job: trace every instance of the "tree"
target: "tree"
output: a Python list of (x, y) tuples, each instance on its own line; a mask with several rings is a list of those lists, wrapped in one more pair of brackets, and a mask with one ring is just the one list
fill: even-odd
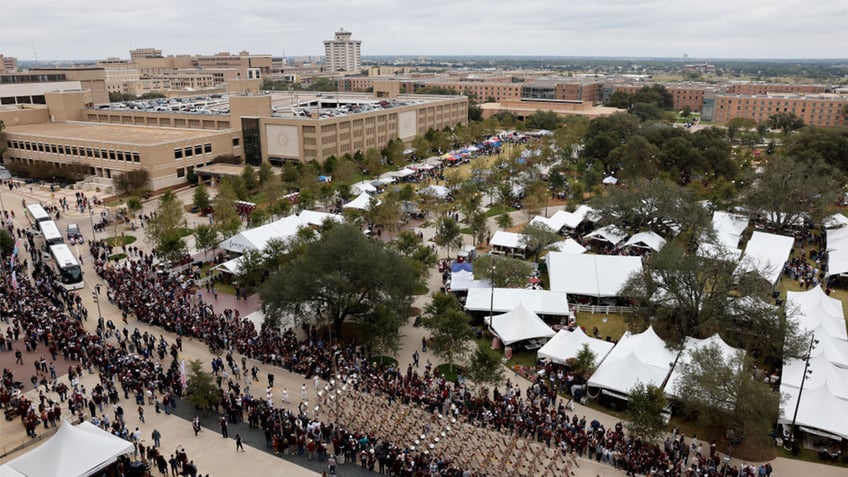
[(699, 423), (705, 426), (719, 426), (727, 431), (734, 445), (750, 437), (759, 444), (766, 444), (770, 441), (769, 434), (774, 422), (778, 420), (779, 393), (773, 392), (769, 385), (756, 377), (751, 362), (746, 360), (742, 351), (730, 356), (725, 356), (717, 342), (707, 346), (692, 350), (688, 359), (679, 361), (680, 372), (674, 390), (688, 414), (696, 416)]
[[(253, 191), (257, 188), (259, 184), (259, 180), (257, 176), (256, 170), (249, 164), (245, 164), (242, 171), (241, 176), (245, 189), (249, 193)], [(242, 197), (243, 201), (247, 197)]]
[(533, 129), (556, 130), (560, 122), (560, 119), (556, 112), (550, 110), (546, 111), (538, 110), (525, 119), (525, 127), (529, 129)]
[(492, 350), (485, 347), (478, 347), (473, 353), (467, 367), (466, 376), (474, 383), (479, 386), (481, 391), (487, 387), (495, 387), (500, 385), (504, 380), (504, 368), (502, 364), (502, 359), (500, 354)]
[(653, 442), (663, 433), (664, 422), (662, 414), (665, 410), (667, 403), (664, 393), (661, 388), (639, 382), (630, 391), (627, 412), (627, 428), (632, 436), (645, 442)]
[(468, 220), (468, 225), (472, 232), (473, 243), (474, 247), (483, 242), (489, 233), (486, 216), (484, 212), (478, 211), (473, 213)]
[(437, 220), (436, 229), (436, 233), (433, 239), (436, 245), (445, 249), (447, 255), (450, 256), (451, 250), (460, 248), (463, 242), (461, 230), (458, 222), (452, 217), (448, 215), (443, 215)]
[(235, 203), (237, 200), (236, 194), (228, 181), (219, 183), (218, 192), (213, 202), (213, 223), (224, 239), (228, 238), (236, 234), (241, 226), (241, 219), (236, 208)]
[(821, 160), (843, 173), (848, 175), (848, 128), (828, 128), (806, 127), (797, 133), (785, 138), (783, 142), (783, 150), (787, 156), (803, 162), (815, 162)]
[(596, 118), (590, 121), (584, 139), (584, 147), (581, 155), (588, 161), (597, 162), (603, 166), (603, 172), (612, 172), (612, 165), (610, 161), (610, 153), (616, 148), (624, 144), (635, 132), (638, 126), (638, 119), (634, 116), (624, 113), (616, 113), (609, 116)]
[(256, 177), (260, 186), (264, 186), (269, 183), (272, 179), (274, 175), (272, 167), (267, 161), (262, 161), (259, 166), (259, 168)]
[(568, 360), (568, 365), (570, 372), (580, 377), (585, 378), (589, 376), (593, 373), (597, 363), (596, 360), (597, 358), (594, 352), (589, 347), (585, 342), (575, 357)]
[(199, 213), (203, 213), (203, 211), (209, 208), (211, 204), (210, 196), (206, 187), (203, 183), (199, 183), (195, 189), (193, 193), (193, 205), (197, 208)]
[(528, 278), (533, 270), (533, 265), (526, 261), (518, 259), (496, 255), (486, 254), (478, 257), (475, 261), (473, 272), (476, 280), (494, 280), (495, 287), (505, 288), (510, 287), (522, 287), (526, 286)]
[(217, 406), (221, 401), (220, 391), (215, 384), (213, 376), (209, 373), (204, 371), (200, 360), (193, 360), (189, 362), (189, 370), (187, 374), (186, 390), (185, 391), (186, 399), (198, 410), (204, 411)]
[(126, 205), (127, 209), (130, 213), (131, 216), (135, 216), (138, 212), (142, 210), (143, 206), (141, 200), (137, 197), (132, 197), (126, 200)]
[(811, 162), (794, 160), (783, 155), (775, 155), (763, 167), (761, 173), (750, 175), (746, 181), (750, 186), (743, 200), (749, 210), (762, 213), (766, 219), (780, 229), (785, 229), (803, 221), (804, 214), (809, 214), (811, 220), (817, 222), (825, 217), (827, 207), (835, 201), (840, 190), (835, 171), (821, 160)]
[(555, 231), (545, 224), (540, 222), (532, 223), (532, 222), (525, 226), (522, 232), (521, 243), (531, 251), (534, 255), (534, 261), (538, 262), (541, 252), (551, 245), (561, 240), (562, 237)]
[(0, 229), (0, 253), (6, 254), (11, 252), (14, 248), (15, 244), (15, 240), (9, 233), (5, 228)]
[(751, 118), (739, 117), (729, 119), (725, 125), (727, 138), (732, 144), (739, 137), (739, 133), (750, 130), (756, 129), (757, 122)]
[(498, 227), (504, 230), (509, 228), (513, 226), (513, 221), (511, 215), (505, 211), (497, 216), (496, 221)]
[(622, 179), (644, 178), (650, 180), (656, 178), (660, 171), (659, 164), (660, 150), (656, 146), (652, 144), (642, 135), (635, 135), (630, 138), (623, 144), (610, 152), (610, 157), (611, 161), (618, 169), (618, 177)]
[(432, 350), (436, 355), (446, 360), (452, 370), (457, 358), (467, 352), (470, 340), (473, 336), (473, 332), (470, 326), (470, 318), (465, 312), (461, 310), (455, 298), (451, 295), (438, 293), (433, 295), (433, 301), (425, 307), (423, 325), (431, 332)]
[(177, 259), (185, 253), (186, 246), (182, 238), (184, 224), (182, 204), (172, 191), (167, 191), (161, 196), (156, 215), (149, 221), (149, 225), (145, 230), (148, 238), (154, 243), (156, 251), (159, 256), (169, 260)]
[(394, 310), (382, 305), (378, 305), (374, 309), (362, 323), (362, 331), (364, 344), (369, 351), (369, 356), (378, 355), (383, 356), (387, 355), (392, 356), (396, 355), (400, 347), (400, 328), (406, 321), (406, 317), (401, 315)]
[(195, 240), (196, 247), (204, 251), (204, 257), (206, 257), (208, 250), (216, 246), (218, 239), (218, 231), (210, 225), (200, 224), (195, 227), (193, 233)]
[(341, 331), (341, 324), (348, 318), (366, 320), (376, 307), (382, 305), (401, 313), (408, 309), (413, 294), (420, 280), (414, 269), (405, 258), (379, 242), (370, 240), (356, 227), (345, 224), (338, 224), (324, 231), (320, 239), (306, 244), (303, 254), (283, 266), (266, 281), (260, 290), (267, 322), (277, 327), (282, 316), (287, 312), (307, 320), (313, 314), (318, 323), (328, 323), (334, 325), (337, 333)]
[(773, 129), (778, 129), (782, 130), (784, 135), (787, 135), (792, 132), (802, 128), (804, 125), (803, 119), (799, 117), (793, 112), (779, 112), (769, 116), (768, 120), (769, 126)]
[(147, 188), (150, 177), (150, 173), (145, 169), (136, 169), (127, 171), (118, 175), (113, 178), (113, 182), (117, 190), (123, 194), (129, 194)]
[(423, 277), (427, 275), (429, 269), (436, 265), (438, 257), (434, 249), (430, 246), (424, 244), (422, 240), (414, 231), (406, 230), (399, 233), (398, 236), (388, 245), (394, 250), (413, 264), (417, 272), (417, 276)]

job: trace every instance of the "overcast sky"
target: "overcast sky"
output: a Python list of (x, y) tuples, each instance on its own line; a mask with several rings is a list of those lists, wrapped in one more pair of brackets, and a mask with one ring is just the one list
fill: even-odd
[(0, 53), (23, 60), (34, 59), (33, 43), (39, 60), (98, 59), (108, 57), (127, 58), (131, 48), (150, 47), (160, 48), (165, 55), (247, 51), (290, 56), (323, 55), (323, 42), (341, 27), (353, 33), (353, 38), (362, 41), (362, 55), (509, 55), (679, 57), (686, 53), (692, 58), (848, 58), (848, 3), (844, 0), (428, 0), (62, 0), (10, 0), (2, 3), (3, 25), (0, 29)]

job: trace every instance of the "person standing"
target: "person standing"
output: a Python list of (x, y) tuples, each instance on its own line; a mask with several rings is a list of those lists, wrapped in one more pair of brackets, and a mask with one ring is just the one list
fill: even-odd
[(308, 401), (308, 391), (305, 383), (303, 383), (301, 388), (302, 400), (304, 401)]
[(193, 421), (192, 422), (192, 426), (196, 437), (197, 437), (201, 429), (199, 418), (200, 417), (195, 417)]
[(154, 429), (151, 436), (154, 442), (154, 446), (157, 448), (161, 447), (160, 446), (161, 434), (158, 430), (159, 429)]
[(228, 438), (228, 424), (226, 419), (224, 416), (220, 416), (219, 422), (223, 438)]
[(236, 449), (237, 453), (240, 449), (242, 452), (246, 452), (243, 446), (242, 436), (241, 438), (240, 434), (236, 434), (235, 438), (236, 444)]

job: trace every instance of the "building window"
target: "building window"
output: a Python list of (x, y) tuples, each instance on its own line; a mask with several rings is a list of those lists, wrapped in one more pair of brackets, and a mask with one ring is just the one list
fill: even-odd
[(185, 147), (184, 150), (184, 157), (190, 157), (193, 155), (192, 152), (192, 148), (190, 147)]
[(232, 139), (232, 143), (233, 147), (238, 147), (240, 143), (240, 139), (236, 137)]
[(137, 152), (133, 152), (132, 155), (133, 162), (138, 163), (140, 162), (140, 154)]
[(207, 143), (205, 144), (204, 145), (204, 153), (211, 153), (212, 151), (212, 145), (211, 143)]
[(200, 155), (203, 153), (202, 146), (200, 145), (196, 145), (194, 148), (194, 155)]
[(182, 149), (178, 149), (180, 148), (174, 150), (174, 158), (176, 159), (180, 159), (183, 157), (183, 153)]
[(184, 177), (185, 175), (185, 169), (183, 168), (178, 168), (177, 170), (176, 168), (176, 173), (177, 177)]
[(116, 158), (116, 152), (113, 150), (109, 150), (109, 159), (111, 160), (115, 160)]

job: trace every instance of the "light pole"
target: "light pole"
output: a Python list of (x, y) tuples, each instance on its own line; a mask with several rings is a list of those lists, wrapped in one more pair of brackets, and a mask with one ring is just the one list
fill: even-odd
[(811, 370), (809, 370), (809, 364), (812, 350), (817, 343), (814, 332), (811, 337), (810, 344), (805, 359), (805, 366), (797, 398), (790, 430), (790, 440), (792, 452), (795, 452), (796, 441), (795, 437), (796, 433), (795, 429), (797, 416), (800, 404), (801, 397), (806, 379)]
[(101, 309), (99, 302), (100, 284), (96, 284), (94, 292), (93, 290), (92, 293), (93, 299), (97, 306), (98, 312), (98, 319), (101, 320), (103, 319)]
[(92, 239), (95, 243), (96, 241), (96, 232), (95, 227), (93, 221), (93, 209), (89, 207), (89, 216), (92, 232)]
[(490, 306), (489, 325), (491, 328), (493, 320), (493, 312), (494, 290), (495, 274), (496, 266), (493, 264), (491, 268), (490, 285)]

